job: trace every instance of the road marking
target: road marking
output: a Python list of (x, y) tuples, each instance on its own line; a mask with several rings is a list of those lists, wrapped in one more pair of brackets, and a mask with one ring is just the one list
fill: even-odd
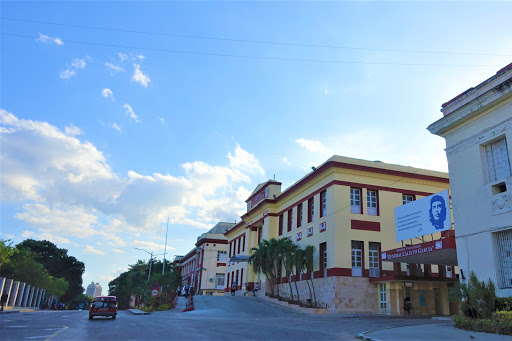
[(45, 338), (51, 335), (46, 335), (44, 336), (37, 336), (29, 337), (25, 337), (25, 339), (34, 339), (41, 338)]
[(45, 341), (48, 341), (63, 331), (69, 328), (66, 326), (64, 326), (62, 330), (61, 328), (61, 330), (57, 331), (51, 335), (47, 338), (46, 337)]
[(27, 328), (27, 326), (6, 326), (6, 328)]

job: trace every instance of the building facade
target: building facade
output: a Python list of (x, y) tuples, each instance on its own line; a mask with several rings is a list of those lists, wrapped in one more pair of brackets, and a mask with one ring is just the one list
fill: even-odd
[[(442, 314), (450, 314), (447, 298), (448, 285), (456, 280), (455, 268), (451, 277), (446, 279), (444, 266), (431, 265), (390, 263), (381, 261), (381, 251), (405, 246), (395, 238), (394, 208), (412, 201), (449, 188), (448, 174), (433, 171), (337, 156), (333, 156), (323, 164), (281, 193), (281, 183), (272, 180), (259, 185), (247, 200), (248, 212), (241, 217), (242, 221), (227, 232), (229, 261), (226, 272), (227, 282), (225, 291), (230, 291), (230, 284), (235, 283), (239, 289), (259, 283), (261, 288), (260, 295), (270, 291), (264, 275), (253, 273), (251, 265), (244, 261), (262, 239), (288, 238), (303, 248), (308, 244), (315, 247), (313, 280), (318, 303), (332, 312), (355, 312), (397, 314), (403, 313), (403, 300), (406, 294), (425, 300), (433, 299), (435, 288), (443, 302)], [(415, 314), (435, 314), (434, 302), (422, 305), (418, 302)], [(301, 279), (297, 282), (302, 300), (309, 299), (309, 290), (306, 281)], [(289, 294), (288, 279), (282, 274), (280, 291), (283, 296)], [(427, 237), (432, 240), (441, 239), (441, 233)], [(414, 284), (408, 289), (403, 285), (406, 281)], [(418, 242), (411, 240), (406, 245)]]
[(445, 138), (451, 186), (454, 220), (457, 233), (457, 251), (462, 280), (468, 279), (470, 271), (474, 271), (480, 280), (491, 279), (496, 285), (498, 296), (512, 296), (512, 181), (511, 170), (512, 148), (512, 65), (511, 63), (486, 81), (468, 90), (442, 105), (443, 118), (427, 127), (430, 132)]
[(178, 270), (181, 274), (182, 278), (182, 286), (189, 285), (195, 288), (198, 294), (207, 295), (217, 295), (223, 293), (225, 284), (225, 272), (227, 260), (227, 239), (223, 234), (234, 226), (234, 223), (220, 222), (207, 232), (198, 237), (195, 247), (183, 257), (176, 257), (174, 261)]
[(102, 294), (102, 288), (99, 283), (90, 282), (92, 283), (88, 285), (86, 291), (86, 295), (92, 297), (101, 296)]

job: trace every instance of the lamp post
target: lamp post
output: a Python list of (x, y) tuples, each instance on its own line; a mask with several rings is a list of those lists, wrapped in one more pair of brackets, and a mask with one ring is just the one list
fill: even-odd
[(163, 257), (162, 271), (162, 275), (164, 275), (165, 263), (166, 248), (167, 242), (168, 226), (169, 220), (169, 216), (168, 218), (166, 232), (165, 245)]
[(146, 250), (134, 247), (135, 249), (143, 251), (149, 254), (150, 254), (149, 266), (148, 275), (148, 282), (150, 279), (151, 270), (153, 257), (153, 252), (150, 252)]

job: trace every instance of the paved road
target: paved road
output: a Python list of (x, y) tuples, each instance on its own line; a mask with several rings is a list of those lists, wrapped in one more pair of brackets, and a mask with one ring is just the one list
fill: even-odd
[(354, 317), (339, 315), (312, 315), (300, 312), (254, 297), (225, 297), (195, 296), (195, 311), (180, 313), (184, 305), (184, 298), (180, 298), (178, 309), (166, 312), (156, 312), (149, 315), (134, 315), (126, 311), (120, 311), (116, 320), (98, 317), (89, 322), (87, 311), (47, 311), (0, 315), (0, 340), (6, 340), (145, 340), (300, 340), (316, 340), (321, 339), (354, 340), (358, 332), (395, 326), (402, 326), (440, 322), (427, 319), (379, 317)]

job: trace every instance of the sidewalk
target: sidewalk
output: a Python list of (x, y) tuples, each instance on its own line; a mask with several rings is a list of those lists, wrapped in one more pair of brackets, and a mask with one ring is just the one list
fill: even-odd
[(437, 324), (428, 324), (391, 328), (377, 330), (364, 332), (358, 335), (359, 338), (365, 340), (379, 341), (396, 340), (423, 340), (427, 341), (438, 340), (486, 340), (484, 341), (512, 340), (512, 336), (473, 332), (460, 329), (453, 327), (451, 321), (441, 322)]

